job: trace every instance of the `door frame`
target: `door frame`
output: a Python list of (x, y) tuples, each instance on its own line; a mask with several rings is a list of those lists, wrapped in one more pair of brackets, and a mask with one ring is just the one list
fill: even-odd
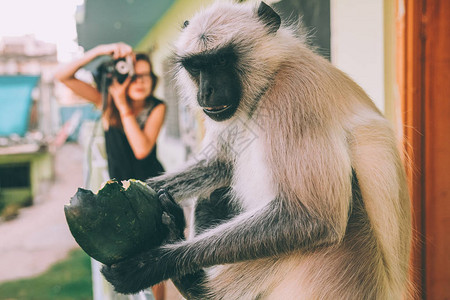
[(412, 207), (414, 236), (411, 257), (411, 279), (416, 291), (414, 299), (450, 299), (450, 258), (448, 253), (450, 249), (450, 237), (447, 232), (450, 227), (450, 77), (450, 35), (450, 2), (446, 0), (397, 0), (396, 17), (397, 45), (397, 80), (402, 116), (402, 131), (404, 144), (406, 167), (409, 183)]

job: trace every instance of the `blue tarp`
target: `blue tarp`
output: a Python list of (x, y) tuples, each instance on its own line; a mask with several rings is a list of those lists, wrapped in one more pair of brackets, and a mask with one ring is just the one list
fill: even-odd
[(29, 122), (32, 103), (31, 92), (36, 85), (40, 77), (38, 76), (29, 76), (20, 75), (16, 76), (0, 76), (0, 136), (8, 136), (12, 134), (17, 134), (21, 136), (24, 136), (28, 129)]

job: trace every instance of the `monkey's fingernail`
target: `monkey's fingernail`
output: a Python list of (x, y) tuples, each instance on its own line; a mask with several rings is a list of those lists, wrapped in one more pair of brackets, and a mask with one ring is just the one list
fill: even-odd
[(159, 199), (163, 201), (165, 201), (169, 200), (169, 199), (166, 193), (163, 193), (159, 195)]
[(162, 217), (162, 222), (163, 224), (168, 225), (171, 223), (171, 219), (169, 215), (165, 212), (163, 212)]

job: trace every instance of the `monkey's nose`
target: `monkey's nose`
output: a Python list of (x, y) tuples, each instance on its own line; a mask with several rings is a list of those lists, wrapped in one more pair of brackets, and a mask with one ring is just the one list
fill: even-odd
[(214, 106), (213, 99), (212, 94), (213, 96), (214, 91), (213, 88), (203, 88), (199, 93), (199, 104), (202, 106)]

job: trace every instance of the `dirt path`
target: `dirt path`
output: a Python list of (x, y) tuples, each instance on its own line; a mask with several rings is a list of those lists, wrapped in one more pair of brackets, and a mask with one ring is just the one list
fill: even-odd
[(71, 249), (78, 247), (69, 230), (65, 220), (63, 207), (75, 193), (77, 188), (82, 185), (82, 161), (83, 155), (81, 146), (74, 144), (67, 144), (59, 149), (55, 157), (55, 180), (49, 188), (47, 192), (39, 196), (36, 200), (36, 204), (21, 210), (18, 218), (11, 221), (0, 223), (0, 282), (33, 276), (45, 271), (52, 264), (66, 257)]

